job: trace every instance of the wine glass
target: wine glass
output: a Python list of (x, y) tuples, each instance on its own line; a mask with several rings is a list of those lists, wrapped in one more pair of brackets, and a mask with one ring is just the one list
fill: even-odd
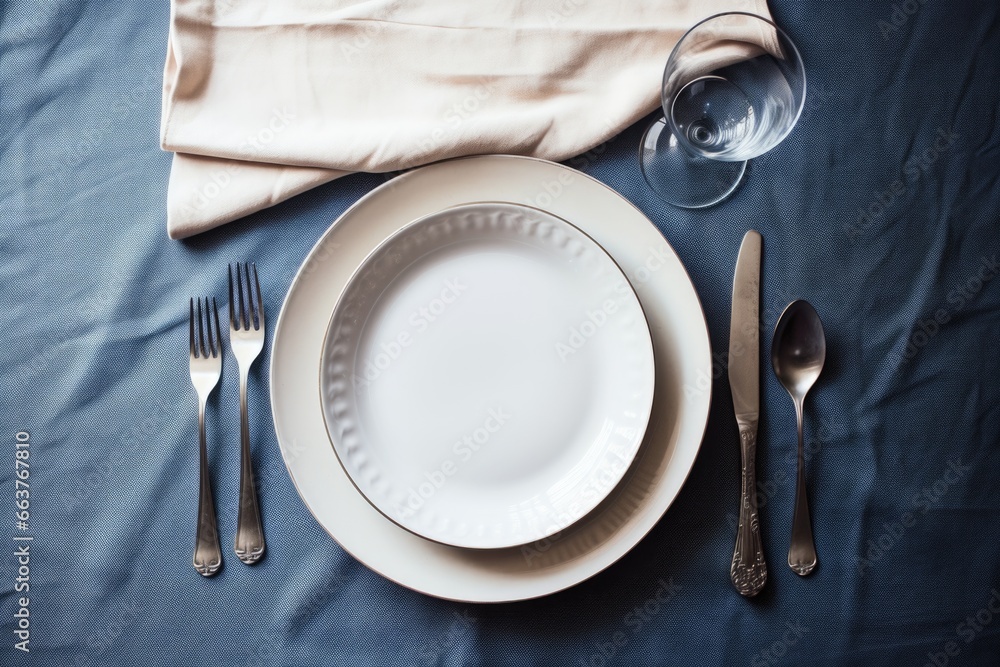
[(665, 117), (654, 122), (645, 132), (639, 153), (643, 176), (656, 193), (668, 203), (684, 208), (703, 208), (717, 203), (734, 191), (745, 173), (747, 161), (772, 149), (790, 133), (803, 109), (807, 80), (799, 52), (789, 37), (770, 20), (747, 12), (731, 12), (713, 15), (690, 28), (672, 50), (664, 72), (660, 97)]

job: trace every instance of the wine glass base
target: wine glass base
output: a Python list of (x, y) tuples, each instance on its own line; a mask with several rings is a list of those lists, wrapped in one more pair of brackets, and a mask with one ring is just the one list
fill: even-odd
[(665, 118), (660, 118), (645, 131), (640, 147), (640, 163), (645, 180), (661, 199), (674, 206), (691, 209), (711, 206), (723, 200), (735, 190), (741, 181), (746, 170), (747, 161), (734, 162), (713, 160), (690, 154), (671, 133)]

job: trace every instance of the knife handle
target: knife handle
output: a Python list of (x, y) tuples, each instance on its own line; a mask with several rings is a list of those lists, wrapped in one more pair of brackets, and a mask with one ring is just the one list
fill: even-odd
[(742, 468), (742, 476), (739, 521), (731, 570), (731, 580), (739, 593), (747, 597), (755, 596), (763, 587), (767, 578), (767, 569), (760, 536), (756, 490), (756, 426), (741, 424), (740, 429)]

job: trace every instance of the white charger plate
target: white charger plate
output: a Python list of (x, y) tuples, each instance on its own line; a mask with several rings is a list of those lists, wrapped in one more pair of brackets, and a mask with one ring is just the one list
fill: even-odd
[(334, 449), (353, 483), (380, 512), (406, 529), (433, 541), (468, 548), (506, 548), (548, 538), (590, 512), (614, 489), (631, 464), (647, 427), (654, 390), (654, 361), (650, 333), (639, 301), (621, 270), (598, 244), (570, 223), (543, 211), (510, 203), (486, 202), (449, 208), (411, 223), (384, 241), (354, 273), (333, 313), (324, 347), (320, 386), (326, 423)]
[[(360, 199), (328, 229), (307, 257), (291, 285), (276, 326), (270, 369), (272, 411), (282, 456), (301, 498), (325, 530), (350, 554), (376, 572), (408, 588), (436, 597), (471, 602), (502, 602), (539, 597), (573, 586), (613, 564), (638, 543), (671, 505), (694, 463), (706, 426), (711, 394), (711, 351), (703, 311), (686, 271), (662, 235), (639, 210), (610, 188), (573, 169), (542, 160), (509, 156), (482, 156), (438, 163), (400, 175)], [(495, 199), (535, 206), (570, 220), (598, 242), (624, 270), (642, 303), (654, 344), (657, 386), (645, 439), (629, 473), (599, 507), (561, 533), (529, 545), (499, 550), (466, 550), (429, 541), (403, 529), (376, 510), (355, 487), (333, 451), (324, 422), (318, 382), (321, 354), (331, 313), (353, 273), (377, 246), (411, 221), (452, 206)]]

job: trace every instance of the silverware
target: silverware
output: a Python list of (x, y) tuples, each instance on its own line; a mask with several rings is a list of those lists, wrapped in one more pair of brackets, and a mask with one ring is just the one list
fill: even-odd
[(767, 578), (767, 569), (760, 536), (756, 489), (755, 463), (757, 430), (759, 415), (759, 315), (760, 269), (762, 237), (757, 231), (751, 230), (744, 235), (736, 267), (733, 289), (729, 357), (729, 377), (740, 436), (742, 465), (739, 521), (731, 570), (731, 580), (740, 594), (750, 597), (756, 595), (763, 587)]
[(238, 519), (235, 541), (235, 550), (239, 559), (246, 564), (254, 564), (264, 555), (265, 542), (260, 513), (250, 447), (247, 392), (249, 370), (263, 348), (265, 333), (265, 318), (257, 271), (255, 264), (236, 264), (234, 277), (234, 265), (229, 265), (230, 333), (231, 346), (238, 363), (240, 376), (241, 444), (241, 464)]
[(804, 576), (812, 572), (817, 563), (817, 557), (809, 512), (805, 481), (803, 435), (803, 405), (805, 397), (820, 375), (825, 361), (826, 345), (822, 323), (814, 308), (807, 301), (797, 300), (788, 305), (782, 314), (776, 326), (772, 344), (772, 363), (776, 376), (792, 398), (796, 410), (798, 443), (797, 456), (797, 486), (790, 547), (788, 557), (788, 566), (798, 574)]
[(208, 397), (218, 382), (221, 375), (222, 357), (222, 347), (217, 307), (213, 297), (210, 310), (207, 296), (203, 308), (201, 297), (197, 301), (197, 309), (194, 298), (190, 299), (189, 339), (190, 345), (190, 370), (191, 380), (199, 399), (198, 425), (199, 429), (200, 483), (196, 540), (193, 561), (194, 568), (202, 575), (208, 577), (214, 575), (221, 567), (222, 557), (218, 534), (216, 514), (209, 475), (207, 456), (205, 414)]

